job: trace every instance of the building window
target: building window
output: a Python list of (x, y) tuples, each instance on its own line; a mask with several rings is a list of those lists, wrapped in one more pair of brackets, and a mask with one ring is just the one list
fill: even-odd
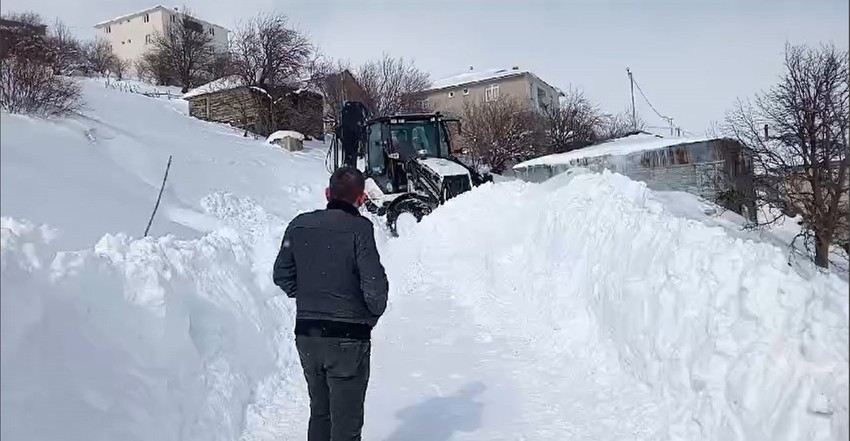
[(464, 88), (462, 91), (463, 95), (466, 96), (464, 95), (469, 95), (469, 90), (468, 88)]
[(145, 44), (150, 44), (152, 41), (152, 39), (150, 34), (147, 34), (145, 37)]
[(176, 21), (176, 17), (175, 15), (171, 15), (170, 18), (171, 22), (175, 22)]
[(106, 33), (111, 33), (111, 26), (107, 26), (106, 29)]
[(449, 92), (448, 95), (449, 98), (453, 98), (455, 94), (455, 92)]
[(145, 14), (144, 19), (144, 23), (148, 23), (150, 20), (149, 14)]
[(210, 28), (209, 30), (209, 34), (211, 35), (215, 35), (214, 30), (214, 28)]
[(485, 89), (485, 94), (484, 98), (485, 102), (493, 102), (499, 99), (499, 84), (495, 84), (490, 86)]

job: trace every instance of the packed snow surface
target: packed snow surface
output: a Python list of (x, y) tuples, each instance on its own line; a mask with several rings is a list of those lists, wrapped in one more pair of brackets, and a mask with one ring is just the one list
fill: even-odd
[[(737, 221), (688, 194), (655, 192), (620, 175), (574, 170), (537, 185), (514, 181), (485, 185), (451, 200), (399, 238), (389, 240), (379, 219), (373, 219), (391, 287), (389, 308), (373, 334), (372, 368), (363, 439), (396, 440), (845, 440), (848, 436), (848, 284), (807, 264), (789, 265), (785, 247), (739, 230)], [(188, 118), (184, 102), (118, 92), (96, 81), (83, 81), (88, 111), (65, 119), (44, 120), (3, 113), (0, 210), (2, 394), (0, 434), (4, 440), (304, 440), (309, 402), (292, 338), (294, 304), (271, 283), (270, 270), (286, 223), (298, 213), (323, 206), (325, 144), (306, 142), (304, 152), (286, 152), (227, 127)], [(174, 157), (162, 202), (148, 238), (140, 237), (154, 204), (169, 154)]]
[(673, 137), (667, 138), (654, 135), (641, 133), (601, 143), (596, 145), (561, 153), (544, 156), (526, 161), (515, 165), (513, 169), (520, 169), (533, 166), (544, 165), (554, 165), (569, 164), (573, 161), (579, 159), (606, 156), (624, 156), (635, 153), (660, 149), (672, 146), (706, 141), (708, 138), (699, 138)]

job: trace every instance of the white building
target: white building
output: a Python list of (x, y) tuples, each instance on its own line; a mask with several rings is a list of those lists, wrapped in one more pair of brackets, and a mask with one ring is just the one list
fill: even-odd
[[(95, 25), (96, 38), (107, 40), (111, 45), (116, 55), (123, 59), (131, 62), (131, 67), (149, 49), (156, 34), (165, 32), (172, 24), (181, 22), (182, 14), (177, 8), (171, 9), (159, 5), (154, 7), (101, 22)], [(192, 16), (189, 20), (192, 26), (197, 23), (197, 31), (209, 33), (215, 45), (222, 50), (227, 49), (229, 30), (221, 26), (210, 23)]]

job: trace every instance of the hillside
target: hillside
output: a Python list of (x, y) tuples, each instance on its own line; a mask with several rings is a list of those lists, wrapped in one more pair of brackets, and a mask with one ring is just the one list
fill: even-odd
[[(785, 248), (738, 230), (735, 220), (716, 215), (710, 206), (687, 194), (654, 192), (620, 175), (574, 172), (538, 185), (511, 181), (486, 185), (450, 201), (401, 238), (389, 239), (381, 228), (378, 241), (391, 283), (390, 306), (375, 331), (364, 439), (398, 440), (592, 439), (597, 440), (840, 440), (848, 437), (848, 282), (804, 264), (789, 266)], [(270, 271), (286, 222), (299, 212), (322, 207), (326, 180), (323, 143), (308, 143), (304, 152), (292, 153), (243, 136), (237, 130), (188, 118), (184, 101), (151, 98), (106, 88), (98, 80), (83, 81), (87, 109), (79, 116), (48, 121), (0, 113), (0, 215), (2, 375), (1, 432), (3, 440), (257, 440), (304, 439), (308, 400), (292, 339), (294, 305), (271, 284)], [(140, 238), (150, 215), (169, 155), (174, 155), (168, 182), (150, 237)]]

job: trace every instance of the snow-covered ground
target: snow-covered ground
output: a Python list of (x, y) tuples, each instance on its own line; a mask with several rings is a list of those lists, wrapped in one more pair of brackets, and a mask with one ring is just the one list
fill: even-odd
[[(448, 202), (400, 239), (377, 235), (391, 283), (391, 305), (374, 333), (372, 373), (364, 438), (383, 440), (800, 440), (840, 440), (848, 437), (848, 284), (835, 275), (820, 273), (807, 264), (789, 266), (785, 247), (739, 229), (735, 219), (710, 214), (712, 208), (689, 194), (652, 192), (620, 175), (575, 172), (536, 185), (513, 181), (489, 184)], [(323, 143), (305, 142), (305, 151), (290, 153), (225, 127), (188, 118), (185, 102), (125, 93), (92, 80), (83, 81), (87, 110), (80, 116), (48, 121), (1, 113), (0, 208), (2, 391), (0, 434), (4, 440), (255, 440), (304, 439), (308, 400), (292, 342), (293, 306), (271, 283), (269, 272), (286, 222), (299, 212), (322, 206), (326, 178)], [(174, 156), (168, 183), (149, 238), (140, 238), (154, 205), (169, 154)]]

